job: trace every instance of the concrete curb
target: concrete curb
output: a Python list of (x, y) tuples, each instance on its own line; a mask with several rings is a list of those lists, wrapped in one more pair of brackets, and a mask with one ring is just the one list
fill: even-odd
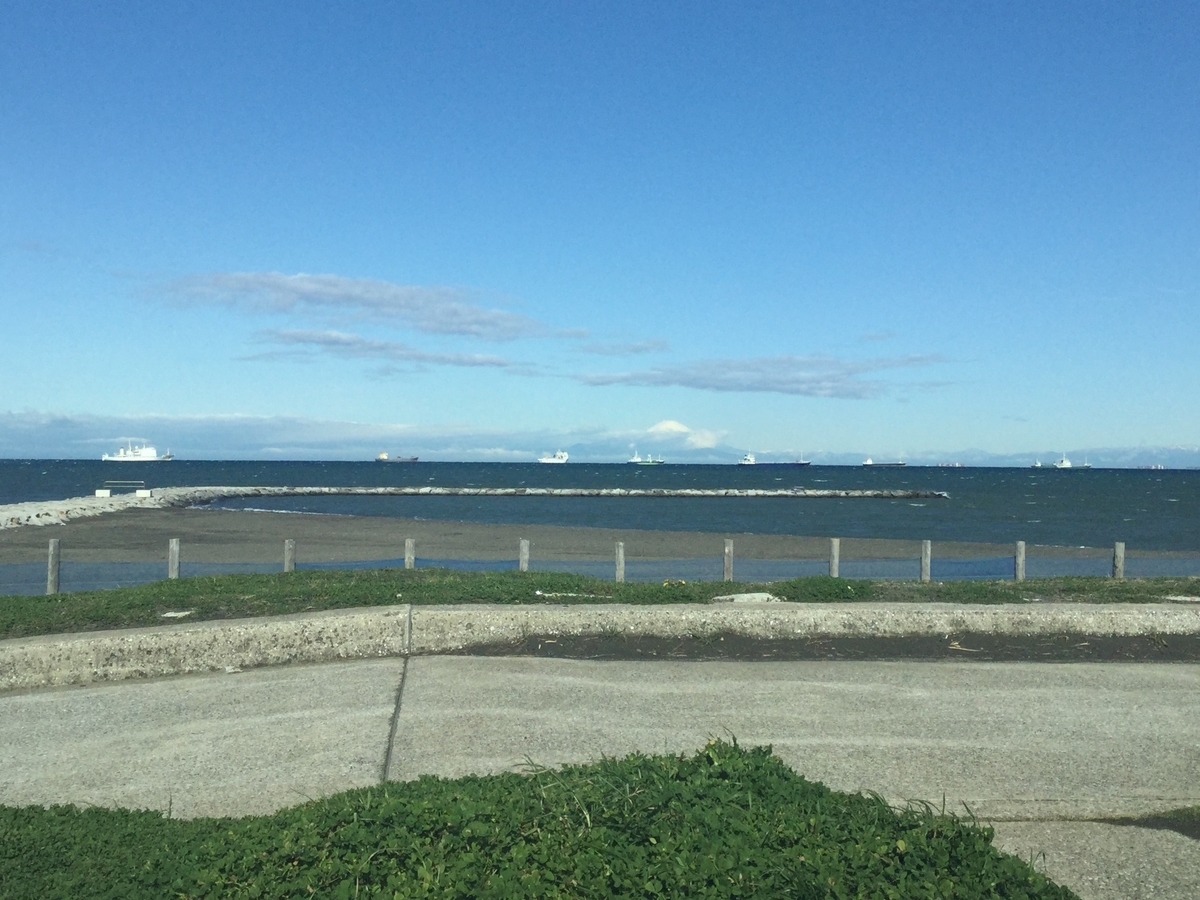
[(200, 622), (148, 628), (40, 636), (35, 638), (0, 641), (0, 692), (217, 671), (229, 671), (288, 663), (307, 663), (405, 656), (409, 651), (409, 607), (388, 607), (304, 613), (286, 616)]
[(1103, 635), (1200, 634), (1200, 608), (1169, 605), (1154, 606), (1057, 604), (972, 606), (934, 603), (910, 604), (859, 603), (849, 604), (765, 603), (761, 604), (640, 606), (608, 605), (534, 607), (414, 606), (412, 610), (412, 653), (429, 654), (460, 651), (471, 647), (514, 642), (532, 635), (556, 637), (627, 636), (666, 638), (700, 638), (730, 634), (758, 640), (783, 640), (856, 637), (891, 638), (965, 633), (1033, 636), (1053, 634)]
[(1179, 605), (1061, 604), (967, 606), (956, 604), (847, 604), (741, 603), (736, 605), (420, 606), (405, 605), (303, 613), (287, 616), (181, 623), (149, 628), (55, 635), (0, 641), (0, 692), (277, 665), (458, 652), (518, 642), (530, 636), (565, 637), (613, 636), (679, 639), (729, 635), (761, 640), (809, 640), (825, 638), (892, 638), (970, 634), (1028, 636), (1069, 634), (1080, 636), (1200, 635), (1200, 607)]

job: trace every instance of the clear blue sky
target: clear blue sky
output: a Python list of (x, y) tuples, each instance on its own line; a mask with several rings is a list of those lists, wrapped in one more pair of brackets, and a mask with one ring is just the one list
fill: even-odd
[(444, 459), (525, 459), (563, 446), (577, 459), (622, 460), (633, 447), (679, 460), (718, 460), (751, 448), (765, 457), (909, 456), (1200, 445), (1200, 6), (1194, 2), (1128, 3), (130, 3), (7, 3), (0, 12), (0, 318), (0, 456), (93, 456), (136, 438), (194, 457), (365, 458), (382, 449)]

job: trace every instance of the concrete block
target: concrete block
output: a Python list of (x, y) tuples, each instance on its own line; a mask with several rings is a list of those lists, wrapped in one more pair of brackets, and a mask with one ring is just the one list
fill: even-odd
[(137, 489), (135, 493), (137, 497), (142, 498), (149, 498), (153, 496), (153, 491), (150, 489)]
[(97, 489), (95, 492), (95, 496), (99, 498), (109, 498), (113, 495), (111, 489)]

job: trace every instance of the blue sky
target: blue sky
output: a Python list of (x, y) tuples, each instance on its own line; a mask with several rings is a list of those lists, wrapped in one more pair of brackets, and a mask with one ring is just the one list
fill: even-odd
[(0, 456), (92, 457), (134, 438), (195, 458), (367, 458), (380, 450), (444, 459), (524, 460), (563, 447), (575, 458), (617, 462), (636, 448), (676, 460), (721, 461), (751, 449), (764, 458), (1018, 458), (1061, 451), (1200, 446), (1200, 8), (1194, 3), (357, 3), (6, 4), (0, 18), (0, 312), (6, 373), (0, 383)]

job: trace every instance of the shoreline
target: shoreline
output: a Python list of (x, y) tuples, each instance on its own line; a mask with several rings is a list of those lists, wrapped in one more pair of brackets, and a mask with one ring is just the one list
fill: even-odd
[[(771, 560), (827, 560), (830, 537), (703, 531), (660, 531), (576, 526), (480, 523), (445, 520), (218, 509), (198, 507), (147, 507), (130, 503), (116, 509), (109, 508), (50, 527), (0, 528), (0, 564), (44, 562), (49, 538), (60, 539), (64, 562), (153, 562), (165, 559), (168, 539), (179, 538), (185, 563), (272, 563), (281, 559), (283, 540), (296, 540), (298, 561), (307, 562), (346, 562), (402, 558), (405, 539), (415, 539), (417, 556), (424, 558), (496, 560), (515, 560), (520, 539), (530, 540), (532, 558), (554, 561), (612, 561), (615, 542), (624, 541), (627, 560), (721, 558), (724, 539), (733, 539), (735, 558)], [(920, 554), (920, 540), (841, 537), (841, 559), (917, 559)], [(938, 558), (979, 558), (1012, 556), (1012, 544), (935, 541), (934, 552)], [(1029, 556), (1102, 559), (1111, 556), (1111, 548), (1028, 545)], [(1129, 550), (1126, 558), (1189, 558), (1197, 555), (1183, 551)]]

